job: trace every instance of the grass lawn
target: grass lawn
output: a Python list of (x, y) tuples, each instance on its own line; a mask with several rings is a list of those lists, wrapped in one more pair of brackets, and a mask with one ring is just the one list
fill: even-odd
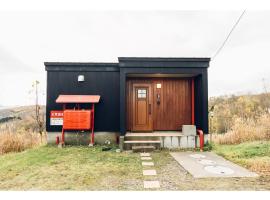
[(143, 182), (142, 169), (139, 154), (125, 153), (117, 153), (114, 151), (109, 151), (105, 152), (101, 151), (101, 147), (93, 147), (95, 148), (72, 146), (61, 149), (54, 146), (44, 146), (35, 149), (31, 149), (20, 153), (12, 153), (0, 156), (0, 190), (124, 190), (135, 189), (139, 190), (143, 189)]
[(245, 167), (262, 175), (270, 175), (270, 141), (256, 141), (254, 142), (247, 142), (235, 145), (214, 145), (214, 151), (218, 154), (222, 156), (231, 161), (241, 165)]
[[(255, 178), (204, 178), (198, 179), (194, 178), (175, 160), (170, 155), (170, 150), (164, 150), (152, 152), (151, 156), (155, 165), (153, 166), (141, 167), (140, 153), (130, 153), (124, 152), (116, 154), (115, 150), (103, 152), (99, 146), (90, 148), (86, 146), (70, 146), (60, 149), (55, 146), (43, 146), (35, 149), (31, 149), (18, 153), (11, 153), (0, 156), (0, 190), (144, 190), (143, 185), (143, 180), (159, 180), (161, 187), (157, 190), (258, 190), (270, 190), (270, 176), (265, 173), (270, 170), (269, 163), (269, 150), (270, 142), (250, 142), (237, 145), (218, 145), (214, 146), (214, 151), (228, 159), (234, 162), (247, 167), (251, 169), (256, 166), (253, 171), (260, 172), (263, 176)], [(143, 177), (142, 169), (156, 169), (158, 175), (154, 177)]]

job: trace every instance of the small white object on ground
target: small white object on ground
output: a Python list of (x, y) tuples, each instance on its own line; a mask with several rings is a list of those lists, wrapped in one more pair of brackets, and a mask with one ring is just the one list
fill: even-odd
[(159, 181), (144, 181), (144, 188), (160, 188), (160, 185)]
[(140, 153), (140, 156), (150, 156), (150, 153)]
[(152, 158), (150, 157), (141, 157), (141, 160), (152, 160)]
[(143, 170), (143, 175), (146, 176), (150, 176), (157, 175), (156, 170)]
[(145, 166), (154, 166), (154, 163), (152, 162), (142, 162), (142, 165)]
[(197, 159), (204, 158), (207, 156), (201, 154), (191, 154), (190, 157), (195, 158), (199, 158)]
[(120, 153), (122, 151), (120, 149), (116, 149), (116, 153)]

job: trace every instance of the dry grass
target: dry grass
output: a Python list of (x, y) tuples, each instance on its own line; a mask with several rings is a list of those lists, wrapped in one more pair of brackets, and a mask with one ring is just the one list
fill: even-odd
[(47, 135), (43, 134), (42, 139), (38, 132), (37, 125), (35, 121), (35, 118), (33, 117), (34, 107), (22, 107), (14, 109), (11, 111), (17, 115), (14, 116), (16, 116), (14, 120), (9, 120), (8, 122), (0, 123), (0, 154), (3, 154), (11, 152), (20, 152), (25, 150), (26, 149), (35, 147), (40, 145), (44, 143), (46, 143), (46, 136)]
[(248, 141), (265, 140), (269, 140), (270, 138), (270, 114), (266, 114), (261, 116), (257, 119), (245, 119), (239, 118), (235, 119), (235, 120), (231, 129), (231, 130), (224, 134), (214, 134), (213, 137), (213, 142), (219, 144), (237, 144)]
[(268, 157), (264, 157), (266, 158), (255, 158), (255, 159), (253, 158), (246, 161), (246, 164), (247, 168), (248, 168), (253, 171), (257, 172), (263, 175), (267, 175), (270, 176), (270, 158)]
[(13, 133), (6, 131), (7, 132), (2, 132), (0, 135), (0, 154), (2, 154), (12, 152), (20, 152), (26, 149), (34, 147), (40, 145), (41, 142), (40, 137), (37, 133), (30, 133), (26, 132), (18, 133)]

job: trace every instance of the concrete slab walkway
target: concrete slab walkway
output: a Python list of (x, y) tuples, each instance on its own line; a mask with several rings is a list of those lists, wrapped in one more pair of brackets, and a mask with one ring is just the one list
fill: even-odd
[(152, 158), (150, 157), (141, 157), (141, 160), (152, 160)]
[(156, 170), (143, 170), (143, 175), (146, 176), (153, 176), (157, 175)]
[(152, 162), (142, 162), (142, 165), (145, 166), (154, 166), (154, 163)]
[[(154, 162), (149, 162), (149, 160), (152, 160), (151, 156), (150, 158), (150, 153), (141, 153), (140, 156), (141, 156), (141, 160), (148, 160), (148, 163), (147, 161), (142, 161), (142, 165), (144, 168), (148, 166), (154, 166)], [(159, 181), (155, 180), (150, 180), (152, 181), (146, 180), (144, 182), (144, 188), (147, 189), (151, 189), (160, 188), (160, 184)], [(156, 178), (157, 173), (155, 169), (143, 169), (143, 175), (146, 176), (154, 177)]]
[(175, 153), (170, 153), (173, 158), (190, 173), (193, 177), (197, 178), (216, 177), (256, 177), (259, 176), (255, 173), (251, 172), (248, 170), (227, 160), (220, 156), (219, 156), (212, 152), (173, 152)]

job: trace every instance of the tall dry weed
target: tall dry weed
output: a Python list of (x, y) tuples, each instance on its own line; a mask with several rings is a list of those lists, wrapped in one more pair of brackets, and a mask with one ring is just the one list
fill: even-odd
[(2, 154), (12, 152), (19, 152), (29, 148), (33, 148), (33, 147), (41, 145), (42, 141), (46, 141), (45, 139), (41, 140), (39, 133), (38, 133), (31, 127), (33, 127), (31, 121), (15, 121), (17, 120), (6, 123), (0, 125), (0, 154)]
[(269, 140), (270, 138), (270, 115), (268, 114), (263, 114), (257, 119), (250, 119), (236, 118), (233, 123), (231, 130), (230, 130), (224, 134), (214, 134), (212, 138), (215, 143), (222, 144), (237, 144), (248, 141), (263, 140)]

